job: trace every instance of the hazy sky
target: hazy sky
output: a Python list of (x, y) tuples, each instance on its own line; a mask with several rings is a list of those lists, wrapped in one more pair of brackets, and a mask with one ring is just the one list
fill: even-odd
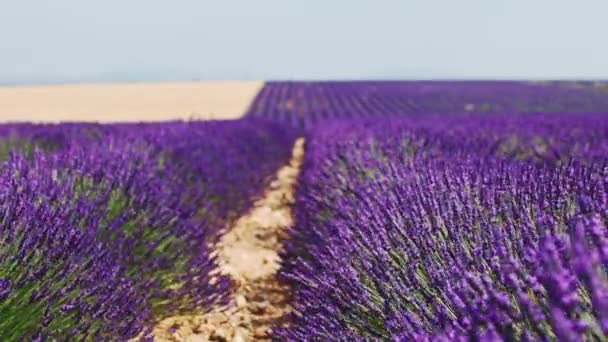
[(608, 78), (608, 0), (433, 0), (408, 1), (274, 0), (241, 1), (219, 0), (103, 0), (95, 1), (71, 0), (36, 1), (32, 0), (0, 0), (0, 83), (88, 81), (120, 81), (186, 79), (417, 78)]

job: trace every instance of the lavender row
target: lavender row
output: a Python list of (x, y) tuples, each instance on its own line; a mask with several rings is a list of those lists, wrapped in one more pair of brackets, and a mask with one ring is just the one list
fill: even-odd
[(47, 126), (15, 125), (2, 127), (2, 134), (9, 145), (0, 172), (0, 334), (3, 341), (62, 339), (73, 340), (120, 340), (147, 335), (154, 321), (183, 312), (200, 312), (225, 301), (232, 287), (229, 279), (216, 273), (216, 262), (209, 249), (220, 231), (251, 204), (254, 197), (260, 194), (266, 181), (289, 156), (293, 135), (271, 123), (244, 120), (233, 122), (179, 122), (156, 124), (102, 126), (86, 124)]
[(265, 117), (291, 124), (296, 127), (310, 127), (318, 122), (336, 118), (382, 117), (396, 115), (424, 115), (432, 113), (489, 112), (587, 112), (608, 111), (608, 94), (603, 83), (586, 85), (577, 83), (488, 82), (476, 81), (467, 82), (399, 81), (364, 81), (359, 82), (267, 82), (248, 110), (248, 116)]
[(516, 340), (605, 340), (608, 335), (608, 180), (608, 121), (600, 115), (501, 115), (489, 117), (475, 115), (452, 118), (400, 119), (338, 122), (317, 127), (309, 132), (301, 182), (297, 191), (296, 221), (284, 255), (281, 276), (294, 288), (294, 312), (289, 326), (277, 329), (278, 337), (285, 340), (365, 341), (370, 340), (419, 341)]

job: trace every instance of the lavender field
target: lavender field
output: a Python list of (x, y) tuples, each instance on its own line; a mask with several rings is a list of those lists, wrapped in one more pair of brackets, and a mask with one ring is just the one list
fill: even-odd
[[(0, 124), (0, 341), (105, 341), (152, 340), (155, 324), (167, 318), (229, 311), (230, 305), (244, 307), (254, 317), (260, 308), (238, 303), (254, 299), (236, 296), (243, 282), (220, 270), (217, 247), (228, 231), (274, 184), (272, 175), (289, 162), (296, 138), (304, 138), (304, 154), (291, 207), (294, 219), (279, 237), (257, 234), (278, 252), (276, 281), (288, 298), (289, 314), (271, 316), (271, 330), (253, 331), (245, 340), (320, 341), (599, 341), (608, 340), (608, 88), (602, 83), (550, 82), (266, 82), (242, 119), (221, 121), (179, 121), (139, 124)], [(259, 292), (266, 314), (273, 309), (273, 289)], [(214, 331), (204, 338), (230, 340)]]
[(295, 291), (293, 323), (277, 332), (285, 340), (392, 340), (398, 341), (431, 340), (549, 340), (570, 341), (588, 339), (605, 340), (608, 332), (608, 284), (605, 273), (608, 260), (608, 195), (608, 121), (597, 115), (566, 115), (554, 114), (537, 116), (498, 115), (490, 117), (475, 115), (456, 118), (429, 118), (342, 122), (325, 125), (311, 133), (297, 199), (296, 224), (286, 250), (282, 275)]
[(534, 341), (538, 340), (561, 341), (604, 340), (608, 339), (608, 94), (602, 84), (487, 82), (316, 82), (310, 83), (270, 83), (260, 92), (248, 115), (271, 118), (305, 130), (307, 148), (296, 197), (295, 223), (286, 242), (280, 276), (293, 289), (293, 308), (290, 323), (275, 330), (278, 339), (292, 341), (470, 341)]
[(505, 81), (366, 81), (355, 82), (328, 81), (324, 82), (267, 82), (258, 94), (249, 109), (248, 115), (272, 118), (299, 127), (309, 127), (315, 123), (326, 119), (349, 118), (382, 117), (400, 115), (412, 116), (416, 115), (465, 113), (470, 112), (494, 113), (567, 112), (589, 112), (606, 111), (608, 107), (608, 87), (606, 83), (578, 82), (545, 82), (541, 83)]
[(3, 341), (60, 340), (122, 341), (139, 336), (147, 336), (154, 321), (182, 312), (203, 312), (226, 300), (232, 286), (229, 277), (215, 273), (216, 262), (209, 249), (228, 222), (239, 216), (262, 191), (268, 178), (288, 157), (294, 136), (272, 123), (251, 120), (231, 122), (170, 122), (158, 124), (124, 125), (69, 124), (57, 125), (11, 125), (2, 127), (1, 209), (0, 246), (0, 336)]

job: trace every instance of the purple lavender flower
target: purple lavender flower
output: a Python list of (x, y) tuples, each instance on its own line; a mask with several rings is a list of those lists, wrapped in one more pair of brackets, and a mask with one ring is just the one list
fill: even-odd
[(347, 333), (364, 340), (533, 340), (605, 338), (604, 324), (605, 270), (603, 262), (606, 250), (605, 178), (607, 174), (606, 122), (597, 115), (552, 114), (521, 116), (495, 115), (488, 117), (478, 115), (350, 121), (338, 121), (309, 130), (303, 172), (297, 195), (296, 222), (286, 247), (281, 275), (295, 289), (294, 314), (289, 326), (275, 330), (281, 339), (341, 340)]
[(176, 122), (157, 124), (93, 125), (87, 124), (2, 126), (3, 132), (27, 142), (33, 147), (25, 152), (17, 146), (10, 147), (0, 170), (0, 338), (7, 341), (30, 339), (64, 339), (125, 340), (137, 336), (147, 336), (152, 323), (168, 315), (184, 312), (200, 312), (224, 303), (231, 288), (229, 278), (212, 274), (217, 265), (208, 248), (215, 242), (220, 231), (246, 209), (263, 189), (268, 178), (289, 157), (294, 134), (276, 124), (255, 120), (243, 120), (233, 122)]

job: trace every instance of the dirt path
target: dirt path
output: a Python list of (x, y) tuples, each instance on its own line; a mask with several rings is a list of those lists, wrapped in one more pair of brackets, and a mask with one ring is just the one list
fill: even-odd
[(284, 229), (292, 225), (291, 208), (294, 201), (293, 192), (303, 157), (303, 139), (299, 139), (295, 142), (291, 162), (280, 169), (262, 199), (258, 201), (250, 212), (238, 220), (233, 228), (223, 236), (217, 247), (220, 269), (231, 276), (237, 284), (233, 299), (226, 310), (219, 308), (205, 315), (172, 317), (162, 321), (154, 328), (155, 340), (162, 341), (231, 341), (235, 342), (269, 340), (268, 333), (270, 327), (281, 319), (290, 309), (288, 302), (289, 290), (278, 283), (275, 276), (279, 268), (279, 259), (278, 254), (284, 234)]

